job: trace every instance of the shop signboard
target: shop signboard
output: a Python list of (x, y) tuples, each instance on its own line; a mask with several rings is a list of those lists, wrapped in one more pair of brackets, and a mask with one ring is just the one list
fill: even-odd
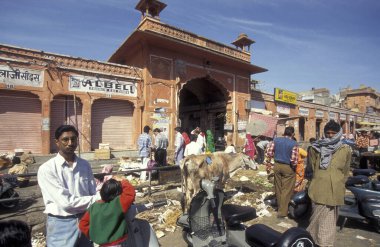
[(227, 123), (225, 124), (224, 125), (224, 130), (227, 131), (233, 131), (233, 124), (231, 123)]
[(238, 131), (241, 131), (246, 130), (247, 122), (248, 121), (242, 120), (238, 120), (237, 126), (238, 124)]
[(339, 119), (343, 121), (346, 121), (347, 117), (347, 115), (342, 113), (340, 113)]
[(329, 119), (335, 120), (336, 122), (337, 118), (337, 113), (333, 112), (330, 112), (329, 115)]
[(283, 89), (278, 88), (274, 88), (274, 92), (275, 100), (276, 101), (282, 102), (294, 105), (298, 104), (297, 103), (297, 94), (293, 92), (288, 91)]
[(320, 110), (316, 110), (315, 115), (316, 118), (323, 118), (324, 116), (324, 112)]
[(133, 97), (137, 97), (136, 82), (134, 81), (122, 81), (102, 78), (82, 76), (69, 76), (69, 91), (87, 92), (98, 93), (113, 94)]
[(282, 104), (278, 104), (277, 107), (277, 113), (288, 115), (290, 114), (290, 106)]
[(309, 115), (309, 109), (307, 109), (309, 108), (299, 107), (299, 114), (300, 116), (304, 116), (308, 117)]
[(19, 86), (42, 87), (43, 87), (43, 74), (44, 74), (42, 70), (35, 70), (23, 68), (0, 65), (0, 83), (5, 83), (9, 89), (14, 88), (15, 85)]
[(350, 122), (354, 122), (355, 120), (355, 116), (351, 116), (353, 115), (349, 116), (349, 120)]

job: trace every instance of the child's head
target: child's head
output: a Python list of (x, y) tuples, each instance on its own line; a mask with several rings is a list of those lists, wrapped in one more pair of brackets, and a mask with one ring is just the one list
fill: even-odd
[(16, 247), (17, 246), (31, 247), (32, 246), (31, 241), (31, 230), (27, 223), (17, 220), (11, 220), (7, 221), (1, 221), (0, 224), (0, 246)]
[(108, 179), (103, 185), (100, 191), (100, 194), (103, 201), (107, 202), (111, 201), (122, 193), (122, 187), (120, 182), (114, 179)]

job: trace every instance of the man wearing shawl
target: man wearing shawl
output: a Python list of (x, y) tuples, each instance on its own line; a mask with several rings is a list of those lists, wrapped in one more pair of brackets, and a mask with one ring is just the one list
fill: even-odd
[(331, 119), (326, 125), (324, 129), (324, 138), (313, 143), (310, 149), (307, 170), (312, 170), (311, 182), (308, 191), (309, 196), (312, 201), (312, 215), (310, 219), (310, 223), (307, 229), (318, 246), (333, 246), (335, 240), (336, 224), (338, 213), (338, 205), (344, 205), (345, 185), (348, 176), (351, 160), (351, 150), (349, 146), (342, 143), (341, 139), (342, 135), (342, 130), (339, 124)]

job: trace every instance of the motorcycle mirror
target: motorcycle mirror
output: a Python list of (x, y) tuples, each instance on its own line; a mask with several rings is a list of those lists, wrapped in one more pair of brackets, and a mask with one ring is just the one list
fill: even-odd
[(207, 193), (207, 198), (210, 199), (215, 198), (214, 193), (215, 186), (215, 182), (213, 181), (211, 181), (207, 179), (202, 179), (200, 183), (201, 183), (200, 185), (203, 190)]

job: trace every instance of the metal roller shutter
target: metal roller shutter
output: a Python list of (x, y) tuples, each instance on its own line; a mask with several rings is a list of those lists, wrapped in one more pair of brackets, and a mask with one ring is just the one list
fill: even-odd
[(1, 138), (0, 143), (0, 153), (4, 152), (13, 151), (17, 148), (23, 149), (24, 152), (41, 153), (42, 148), (41, 133), (41, 103), (38, 96), (25, 92), (18, 92), (14, 91), (0, 90), (0, 134)]
[[(52, 154), (58, 151), (54, 141), (55, 137), (55, 131), (60, 125), (65, 124), (72, 125), (76, 127), (79, 133), (79, 138), (81, 141), (82, 117), (82, 104), (77, 98), (76, 109), (77, 117), (75, 115), (74, 104), (74, 100), (73, 96), (56, 96), (51, 104), (50, 122), (51, 120), (50, 127), (50, 131), (51, 141), (50, 150)], [(76, 118), (77, 118), (78, 124), (76, 126)]]
[(98, 148), (99, 143), (108, 143), (112, 149), (116, 150), (132, 148), (133, 142), (132, 144), (133, 120), (133, 105), (126, 101), (121, 100), (99, 99), (92, 104), (92, 117), (91, 140), (92, 144), (91, 146), (93, 150)]

